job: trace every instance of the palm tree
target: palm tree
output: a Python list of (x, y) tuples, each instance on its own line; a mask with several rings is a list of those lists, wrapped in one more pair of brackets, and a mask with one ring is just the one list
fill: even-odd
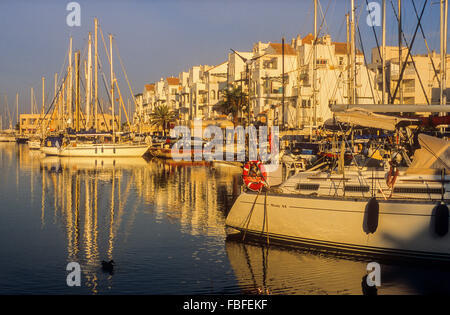
[(233, 124), (237, 125), (238, 115), (240, 111), (245, 111), (248, 103), (247, 98), (247, 94), (241, 90), (241, 87), (232, 87), (222, 91), (223, 95), (223, 100), (219, 101), (218, 107), (223, 113), (227, 115), (231, 114), (233, 117)]
[(170, 123), (175, 122), (177, 118), (175, 112), (171, 111), (167, 105), (163, 104), (164, 105), (157, 105), (154, 110), (154, 112), (150, 114), (150, 123), (151, 125), (161, 127), (163, 130), (164, 137), (166, 134), (166, 130), (168, 127)]

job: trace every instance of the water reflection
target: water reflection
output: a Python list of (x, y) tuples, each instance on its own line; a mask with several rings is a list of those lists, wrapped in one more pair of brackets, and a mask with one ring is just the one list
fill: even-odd
[[(206, 164), (125, 158), (118, 159), (64, 158), (46, 157), (35, 151), (29, 151), (27, 146), (0, 142), (0, 197), (3, 202), (0, 206), (0, 257), (9, 257), (0, 261), (0, 293), (37, 293), (46, 294), (71, 293), (180, 294), (230, 293), (267, 294), (363, 294), (363, 279), (368, 261), (339, 257), (324, 253), (257, 244), (226, 239), (224, 227), (225, 216), (232, 203), (232, 196), (239, 193), (241, 172), (239, 168)], [(381, 269), (381, 287), (377, 289), (377, 294), (401, 294), (450, 293), (450, 274), (447, 270), (411, 265), (393, 265), (383, 263)], [(80, 262), (82, 273), (82, 287), (77, 290), (66, 286), (66, 264), (72, 261)], [(101, 260), (115, 260), (114, 274), (102, 271)]]
[(381, 263), (381, 286), (377, 288), (366, 287), (364, 280), (367, 275), (366, 266), (372, 260), (358, 260), (354, 257), (336, 256), (330, 253), (318, 252), (274, 246), (268, 247), (262, 244), (248, 243), (229, 238), (226, 242), (227, 254), (240, 286), (244, 293), (253, 294), (371, 294), (442, 294), (450, 294), (450, 272), (446, 269), (427, 266), (393, 263), (389, 264)]
[(113, 288), (113, 277), (110, 273), (106, 275), (100, 272), (100, 261), (116, 260), (116, 250), (119, 243), (121, 254), (130, 238), (141, 232), (136, 226), (141, 222), (136, 222), (141, 213), (153, 216), (156, 223), (176, 225), (181, 232), (194, 236), (224, 238), (224, 224), (227, 201), (239, 185), (239, 169), (232, 170), (209, 167), (207, 163), (191, 163), (156, 160), (147, 161), (143, 158), (68, 158), (48, 157), (36, 151), (29, 151), (26, 146), (0, 147), (2, 166), (8, 168), (12, 167), (13, 159), (11, 155), (16, 154), (17, 181), (16, 186), (19, 191), (19, 173), (22, 172), (30, 176), (30, 183), (32, 199), (36, 198), (36, 190), (40, 189), (40, 217), (41, 229), (46, 229), (49, 224), (60, 226), (64, 229), (67, 257), (66, 262), (76, 261), (80, 263), (86, 285), (92, 293), (98, 293), (98, 287)]

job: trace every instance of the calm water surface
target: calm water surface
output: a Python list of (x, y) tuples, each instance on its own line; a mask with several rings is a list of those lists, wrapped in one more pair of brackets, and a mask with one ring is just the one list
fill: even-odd
[[(227, 197), (239, 191), (240, 169), (227, 166), (214, 167), (206, 164), (183, 164), (167, 161), (128, 158), (120, 159), (66, 158), (45, 157), (23, 145), (0, 143), (0, 294), (256, 294), (260, 293), (281, 294), (362, 294), (361, 281), (366, 272), (367, 262), (358, 260), (273, 246), (268, 249), (262, 245), (227, 240), (224, 225), (227, 210), (230, 205)], [(450, 293), (450, 271), (403, 265), (382, 265), (382, 285), (378, 290), (378, 294), (409, 294)], [(82, 277), (81, 287), (67, 287), (66, 282), (68, 262), (77, 262), (81, 265)], [(102, 271), (100, 261), (111, 259), (116, 262), (115, 273), (111, 275)]]

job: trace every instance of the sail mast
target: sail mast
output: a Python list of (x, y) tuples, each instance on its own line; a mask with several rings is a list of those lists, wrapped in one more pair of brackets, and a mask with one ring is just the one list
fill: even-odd
[(356, 96), (356, 52), (355, 31), (355, 7), (354, 0), (352, 0), (351, 3), (351, 59), (352, 71), (351, 75), (352, 93), (352, 104), (356, 104), (357, 103)]
[(347, 69), (346, 73), (347, 75), (347, 85), (346, 83), (347, 89), (347, 100), (350, 105), (351, 103), (352, 94), (351, 77), (351, 56), (350, 29), (350, 16), (348, 12), (346, 15), (346, 38), (347, 40), (346, 45), (347, 65)]
[(91, 98), (92, 90), (91, 92), (92, 82), (92, 37), (91, 32), (89, 32), (88, 47), (88, 53), (87, 70), (86, 97), (86, 128), (90, 130), (91, 122)]
[(33, 87), (31, 87), (30, 96), (30, 109), (31, 109), (30, 113), (33, 114), (34, 114), (33, 105), (34, 98), (34, 94)]
[(402, 53), (402, 13), (401, 0), (398, 0), (398, 35), (399, 55), (399, 92), (400, 96), (399, 103), (403, 105), (403, 93), (402, 78), (400, 77), (400, 73), (403, 66)]
[(439, 98), (441, 104), (446, 104), (446, 96), (444, 92), (446, 87), (446, 37), (447, 33), (446, 29), (447, 23), (447, 10), (448, 0), (441, 0), (440, 3), (440, 54), (441, 58), (440, 75), (440, 100)]
[(42, 77), (42, 104), (41, 121), (41, 133), (43, 136), (44, 132), (44, 121), (45, 99), (45, 77)]
[[(444, 30), (444, 57), (443, 77), (442, 85), (443, 84), (445, 90), (447, 87), (447, 83), (446, 85), (447, 79), (446, 80), (447, 68), (447, 41), (448, 21), (448, 0), (445, 0), (445, 11)], [(444, 103), (442, 104), (446, 105), (447, 103), (447, 95), (448, 94), (444, 93)]]
[(79, 96), (80, 88), (79, 67), (80, 59), (79, 61), (80, 53), (78, 50), (75, 54), (75, 98), (76, 114), (75, 118), (76, 122), (75, 123), (77, 133), (80, 129), (80, 94)]
[(64, 120), (65, 112), (65, 105), (66, 107), (65, 100), (65, 93), (66, 81), (63, 81), (62, 84), (62, 88), (60, 92), (61, 96), (61, 106), (59, 122), (62, 129), (65, 129), (65, 118)]
[(57, 95), (57, 76), (58, 76), (56, 72), (54, 75), (54, 95), (55, 99)]
[(19, 109), (18, 105), (19, 95), (20, 94), (16, 93), (16, 125), (19, 125)]
[(95, 24), (94, 37), (95, 44), (94, 49), (95, 56), (94, 75), (94, 99), (93, 99), (95, 111), (95, 129), (98, 130), (98, 20), (96, 17), (94, 20)]
[(68, 73), (69, 71), (68, 78), (68, 84), (67, 89), (68, 87), (67, 96), (67, 102), (68, 114), (70, 122), (70, 127), (73, 127), (74, 123), (73, 122), (73, 118), (72, 89), (72, 83), (73, 85), (72, 78), (72, 68), (73, 70), (72, 61), (72, 37), (70, 37), (69, 52), (69, 66)]
[(284, 48), (285, 44), (285, 39), (283, 35), (282, 40), (282, 130), (285, 130), (285, 124), (286, 126), (285, 117), (285, 60), (284, 62), (285, 56), (284, 57), (285, 52)]
[(386, 0), (383, 0), (382, 5), (383, 6), (382, 11), (382, 62), (382, 104), (386, 104)]
[(115, 129), (114, 127), (115, 123), (114, 103), (114, 80), (113, 63), (112, 38), (113, 40), (112, 34), (109, 35), (110, 43), (110, 70), (111, 98), (111, 102), (112, 122), (112, 127), (113, 141), (114, 144), (115, 140), (115, 133), (114, 135)]
[(313, 125), (316, 126), (316, 113), (317, 113), (316, 109), (317, 105), (316, 98), (316, 67), (317, 59), (316, 61), (317, 55), (316, 45), (317, 41), (317, 0), (314, 0), (314, 30), (313, 51), (313, 69), (312, 67), (313, 75), (313, 92), (312, 90), (313, 97), (312, 101), (313, 111)]
[(57, 79), (58, 75), (56, 72), (54, 75), (54, 102), (55, 106), (54, 113), (56, 114), (57, 120), (57, 126), (59, 123), (59, 112), (60, 108), (59, 97), (57, 94)]

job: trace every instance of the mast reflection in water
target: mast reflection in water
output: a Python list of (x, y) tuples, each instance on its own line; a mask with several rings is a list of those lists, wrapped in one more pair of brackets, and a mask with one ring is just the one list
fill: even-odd
[[(243, 294), (362, 294), (362, 280), (366, 273), (367, 261), (274, 246), (266, 246), (227, 239), (224, 224), (227, 211), (231, 205), (231, 196), (240, 193), (241, 169), (229, 166), (213, 166), (202, 162), (197, 164), (135, 158), (110, 159), (46, 157), (24, 145), (0, 143), (0, 197), (2, 201), (0, 208), (0, 294)], [(388, 265), (382, 264), (381, 286), (377, 294), (393, 294), (450, 293), (450, 272), (423, 267)], [(68, 262), (77, 262), (81, 265), (82, 278), (80, 287), (68, 287), (66, 282)], [(101, 260), (115, 260), (114, 274), (102, 272)]]
[[(228, 197), (239, 188), (240, 170), (231, 168), (213, 168), (205, 163), (179, 163), (157, 160), (147, 161), (142, 158), (97, 159), (89, 158), (62, 158), (42, 156), (39, 152), (29, 151), (27, 146), (1, 144), (0, 151), (2, 213), (0, 247), (2, 260), (0, 264), (0, 293), (91, 293), (174, 294), (231, 292), (238, 293), (239, 288), (229, 283), (236, 283), (231, 268), (226, 260), (224, 223)], [(67, 287), (66, 282), (66, 264), (73, 261), (80, 263), (82, 274), (82, 287)], [(114, 274), (102, 273), (100, 261), (113, 259), (116, 263)]]

